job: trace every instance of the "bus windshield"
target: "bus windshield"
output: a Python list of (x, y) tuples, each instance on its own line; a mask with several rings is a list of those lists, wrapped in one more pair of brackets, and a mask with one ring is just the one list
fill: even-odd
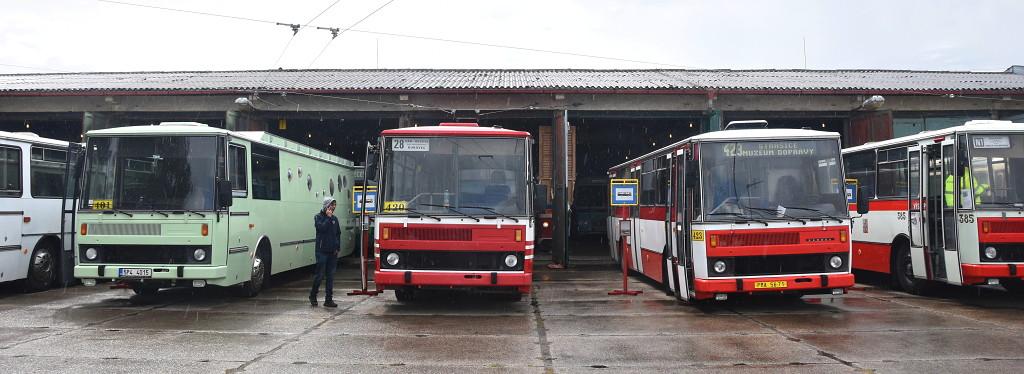
[(82, 198), (82, 209), (153, 210), (214, 210), (215, 182), (221, 160), (217, 137), (207, 136), (126, 136), (122, 137), (98, 137), (90, 138), (87, 145), (86, 178)]
[(816, 140), (754, 141), (700, 143), (705, 218), (709, 220), (722, 220), (784, 218), (820, 218), (849, 216), (845, 199), (839, 146), (836, 140)]
[(426, 137), (395, 137), (385, 139), (384, 150), (382, 208), (380, 214), (413, 213), (417, 212), (433, 215), (469, 214), (474, 216), (485, 215), (525, 215), (527, 201), (526, 140), (518, 138)]
[(962, 177), (972, 179), (975, 203), (982, 207), (988, 207), (992, 208), (1024, 203), (1024, 196), (1021, 192), (1024, 182), (1024, 135), (990, 134), (975, 134), (970, 136), (970, 174)]

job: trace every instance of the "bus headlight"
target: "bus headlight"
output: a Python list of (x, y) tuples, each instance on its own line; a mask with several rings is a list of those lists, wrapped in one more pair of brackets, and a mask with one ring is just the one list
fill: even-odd
[(834, 269), (839, 269), (842, 267), (843, 263), (843, 259), (839, 256), (832, 256), (829, 260), (829, 266), (833, 268)]
[(512, 268), (513, 268), (518, 265), (518, 258), (515, 254), (510, 254), (505, 257), (504, 262), (507, 267)]
[(393, 252), (388, 254), (387, 255), (385, 259), (387, 264), (391, 266), (395, 266), (398, 264), (400, 259), (398, 254)]
[(984, 254), (986, 258), (991, 259), (989, 260), (995, 259), (998, 257), (998, 253), (997, 249), (991, 246), (984, 248)]
[(193, 258), (197, 261), (204, 261), (206, 258), (207, 254), (205, 250), (201, 248), (198, 248), (194, 250), (193, 254)]
[(727, 266), (726, 262), (722, 260), (719, 260), (714, 262), (713, 267), (713, 271), (716, 273), (723, 273), (727, 270)]
[(86, 249), (85, 254), (86, 259), (92, 261), (92, 260), (96, 260), (98, 256), (98, 252), (95, 248), (91, 248), (91, 247)]

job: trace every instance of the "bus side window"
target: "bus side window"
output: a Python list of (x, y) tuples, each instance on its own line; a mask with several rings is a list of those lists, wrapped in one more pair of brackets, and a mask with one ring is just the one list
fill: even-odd
[(685, 178), (686, 182), (685, 189), (687, 195), (685, 204), (689, 205), (691, 210), (691, 219), (694, 220), (701, 216), (702, 212), (701, 204), (701, 195), (698, 168), (698, 162), (695, 160), (687, 160), (685, 166)]
[(20, 197), (22, 194), (21, 179), (21, 149), (12, 147), (0, 147), (0, 196), (9, 197)]
[(32, 147), (31, 151), (30, 168), (30, 188), (31, 196), (35, 198), (61, 198), (64, 191), (64, 174), (67, 155), (66, 151), (54, 149), (36, 147)]
[(230, 144), (229, 161), (230, 167), (229, 176), (232, 186), (232, 195), (235, 197), (247, 197), (248, 186), (246, 158), (246, 149), (242, 146)]
[(253, 144), (252, 147), (252, 159), (253, 199), (270, 200), (280, 200), (281, 190), (279, 156), (279, 150), (271, 147)]
[(878, 198), (893, 197), (906, 197), (908, 191), (907, 180), (907, 172), (908, 168), (906, 148), (897, 148), (878, 152), (877, 194)]
[(876, 178), (875, 171), (876, 164), (875, 153), (874, 149), (849, 154), (844, 157), (845, 170), (847, 178), (857, 179), (862, 191), (870, 198), (875, 198), (875, 186)]

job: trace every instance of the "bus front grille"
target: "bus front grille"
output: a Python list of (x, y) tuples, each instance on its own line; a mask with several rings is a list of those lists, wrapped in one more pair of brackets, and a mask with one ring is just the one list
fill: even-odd
[(88, 225), (88, 233), (91, 235), (113, 235), (136, 236), (161, 236), (161, 224), (109, 223), (93, 223)]
[(435, 228), (413, 227), (395, 227), (390, 229), (390, 239), (397, 240), (413, 240), (436, 241), (472, 241), (472, 229), (468, 228)]

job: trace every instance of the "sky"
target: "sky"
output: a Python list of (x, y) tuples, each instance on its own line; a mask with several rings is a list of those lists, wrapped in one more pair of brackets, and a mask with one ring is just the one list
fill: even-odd
[[(585, 69), (645, 68), (740, 69), (888, 69), (1002, 71), (1013, 64), (1024, 64), (1024, 48), (1020, 48), (1019, 16), (1024, 14), (1024, 1), (874, 0), (848, 1), (690, 1), (528, 0), (506, 1), (466, 0), (311, 0), (272, 1), (258, 0), (117, 0), (125, 2), (294, 24), (310, 24), (345, 29), (379, 8), (377, 12), (332, 41), (330, 32), (307, 26), (294, 35), (288, 26), (167, 11), (93, 0), (0, 0), (0, 73), (205, 70), (431, 68), (562, 68)], [(400, 34), (562, 52), (567, 54), (550, 53), (400, 37), (378, 33)]]

